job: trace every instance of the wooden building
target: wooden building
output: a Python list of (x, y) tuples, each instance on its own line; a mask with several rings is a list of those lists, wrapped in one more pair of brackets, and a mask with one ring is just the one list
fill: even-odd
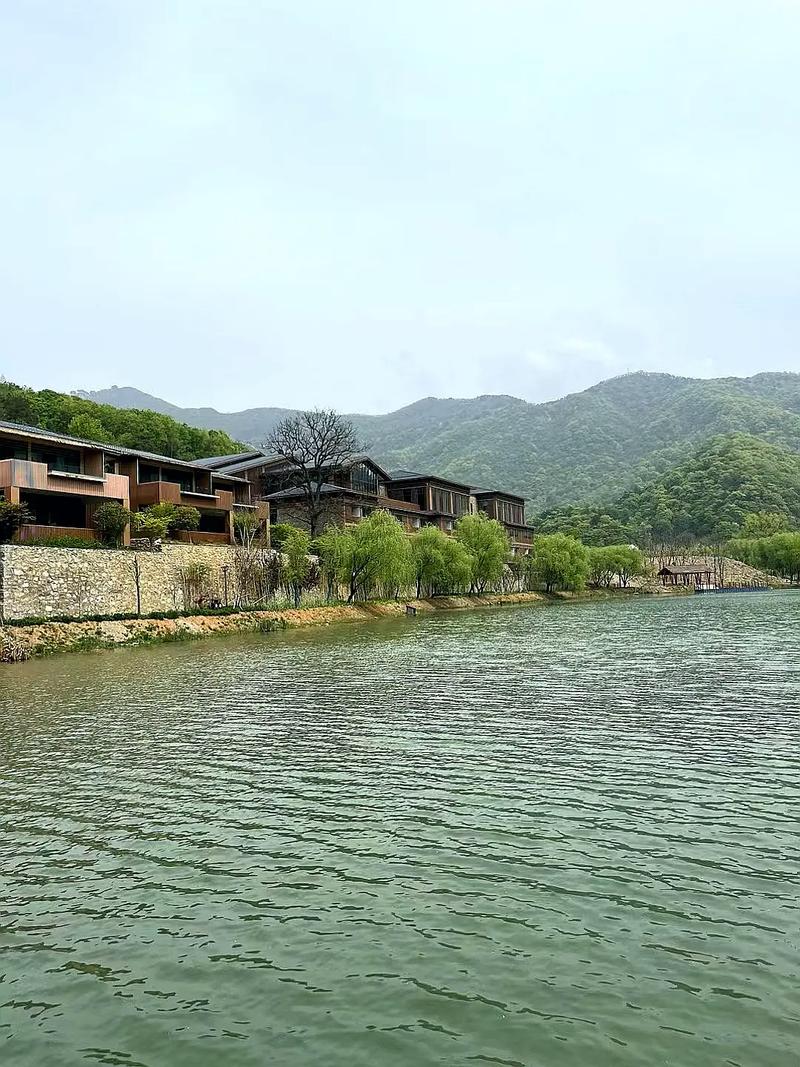
[(178, 535), (195, 543), (231, 543), (233, 536), (232, 517), (236, 509), (259, 510), (252, 498), (249, 482), (228, 472), (210, 470), (199, 464), (61, 434), (19, 424), (0, 422), (0, 496), (9, 501), (27, 504), (35, 521), (20, 528), (19, 540), (73, 536), (89, 540), (97, 538), (92, 516), (103, 501), (114, 500), (135, 512), (155, 503), (167, 502), (195, 507), (200, 513), (200, 529)]
[(525, 498), (518, 495), (502, 491), (490, 490), (474, 487), (472, 493), (478, 509), (499, 522), (505, 527), (514, 552), (520, 554), (528, 553), (533, 543), (534, 531), (525, 521)]
[(713, 579), (712, 570), (704, 565), (695, 564), (691, 565), (666, 565), (659, 570), (657, 576), (661, 579), (663, 586), (691, 586), (707, 588), (713, 586)]
[[(533, 541), (533, 529), (525, 523), (525, 500), (522, 496), (496, 490), (478, 489), (442, 476), (407, 470), (386, 471), (368, 455), (361, 454), (350, 464), (319, 470), (320, 497), (326, 501), (323, 522), (343, 525), (357, 522), (379, 508), (393, 515), (411, 532), (425, 525), (432, 525), (451, 533), (461, 515), (481, 511), (504, 524), (514, 552), (527, 553)], [(308, 525), (304, 493), (297, 487), (297, 473), (284, 458), (251, 451), (232, 456), (211, 457), (197, 462), (214, 470), (223, 471), (248, 479), (254, 498), (269, 501), (272, 522)]]

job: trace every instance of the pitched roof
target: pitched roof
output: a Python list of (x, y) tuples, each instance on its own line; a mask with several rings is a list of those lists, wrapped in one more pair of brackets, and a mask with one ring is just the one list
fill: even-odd
[(402, 469), (389, 472), (389, 482), (412, 481), (431, 481), (465, 490), (470, 493), (470, 486), (466, 483), (462, 483), (445, 476), (434, 474), (425, 474)]
[(692, 565), (665, 565), (658, 573), (659, 575), (670, 574), (690, 574), (688, 575), (711, 573), (712, 568), (708, 565), (704, 564), (694, 564)]
[(219, 456), (205, 457), (194, 461), (199, 465), (213, 469), (226, 467), (233, 464), (258, 457), (264, 456), (261, 452), (253, 450), (248, 452)]
[(498, 496), (510, 498), (514, 500), (524, 502), (525, 499), (522, 495), (503, 490), (492, 489), (488, 489), (472, 486), (471, 493), (477, 497), (482, 496)]
[[(265, 499), (270, 501), (295, 498), (305, 496), (304, 491), (299, 487), (291, 487), (268, 495)], [(319, 486), (320, 493), (324, 495), (337, 494), (360, 495), (352, 489), (330, 483), (322, 483)]]
[[(100, 449), (108, 454), (116, 456), (141, 458), (149, 461), (167, 464), (188, 469), (197, 469), (198, 461), (188, 461), (118, 445), (95, 441), (60, 432), (51, 431), (23, 424), (9, 422), (0, 420), (0, 434), (4, 431), (34, 438), (52, 444), (70, 446), (79, 446)], [(227, 473), (220, 472), (220, 476), (227, 477)]]

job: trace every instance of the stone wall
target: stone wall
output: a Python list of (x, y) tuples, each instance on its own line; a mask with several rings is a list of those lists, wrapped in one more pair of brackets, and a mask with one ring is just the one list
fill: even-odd
[(12, 545), (0, 546), (0, 609), (5, 620), (32, 617), (44, 618), (65, 615), (80, 616), (193, 609), (202, 595), (206, 604), (214, 596), (224, 603), (227, 583), (227, 601), (233, 603), (236, 593), (235, 549), (230, 546), (166, 544), (161, 552)]

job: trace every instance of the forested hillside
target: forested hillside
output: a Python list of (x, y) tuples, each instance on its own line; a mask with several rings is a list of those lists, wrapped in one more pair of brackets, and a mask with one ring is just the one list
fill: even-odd
[[(383, 465), (434, 471), (469, 482), (502, 487), (524, 494), (530, 500), (529, 513), (534, 514), (561, 504), (612, 500), (629, 487), (655, 478), (688, 457), (699, 444), (718, 434), (746, 433), (791, 450), (800, 451), (800, 374), (764, 373), (747, 379), (687, 379), (664, 374), (637, 373), (616, 378), (550, 403), (535, 405), (510, 396), (486, 396), (466, 400), (429, 398), (382, 416), (352, 416), (367, 448)], [(238, 437), (258, 445), (285, 410), (265, 407), (228, 415), (208, 409), (184, 409), (168, 407), (189, 423), (224, 428)], [(165, 402), (128, 389), (91, 394), (95, 398), (123, 404), (163, 407)]]
[(96, 441), (149, 451), (183, 460), (236, 452), (241, 447), (224, 432), (196, 428), (177, 421), (166, 415), (144, 410), (122, 410), (116, 407), (48, 390), (36, 391), (0, 380), (0, 419), (25, 424)]
[(563, 507), (547, 513), (536, 523), (538, 532), (567, 532), (589, 544), (606, 544), (704, 540), (725, 541), (746, 531), (748, 516), (764, 514), (778, 520), (778, 527), (800, 528), (800, 455), (750, 435), (730, 434), (717, 436), (704, 443), (687, 459), (662, 476), (624, 493), (608, 505)]

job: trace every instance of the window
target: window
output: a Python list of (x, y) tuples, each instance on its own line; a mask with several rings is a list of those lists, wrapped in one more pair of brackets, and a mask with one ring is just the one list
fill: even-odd
[(387, 492), (390, 498), (416, 504), (421, 508), (425, 509), (427, 506), (425, 498), (424, 491), (420, 486), (414, 487), (393, 487)]
[(421, 519), (418, 515), (411, 518), (411, 525), (418, 530), (421, 526)]
[(432, 488), (432, 510), (447, 514), (452, 513), (451, 494), (449, 491), (437, 488)]
[(225, 512), (221, 512), (205, 510), (200, 510), (200, 523), (198, 529), (203, 532), (218, 533), (227, 533), (227, 518)]
[(138, 481), (141, 483), (156, 482), (161, 480), (161, 475), (160, 468), (140, 463), (139, 468)]
[(0, 460), (5, 459), (11, 459), (28, 460), (28, 452), (27, 445), (10, 441), (4, 441), (0, 443)]
[(182, 493), (193, 493), (195, 490), (195, 484), (193, 475), (188, 472), (183, 472), (177, 475), (177, 480)]
[(352, 506), (352, 517), (355, 519), (359, 519), (363, 518), (364, 514), (364, 508), (358, 505)]
[(350, 482), (352, 488), (357, 491), (367, 493), (371, 495), (377, 495), (378, 491), (378, 480), (376, 472), (368, 465), (364, 463), (358, 463), (352, 468)]
[(55, 449), (41, 448), (37, 446), (31, 449), (31, 458), (33, 462), (45, 463), (49, 470), (67, 473), (81, 473), (81, 454), (79, 450), (65, 449)]
[(26, 504), (34, 515), (33, 524), (40, 525), (73, 528), (87, 528), (86, 501), (78, 497), (74, 497), (63, 494), (21, 493), (21, 501)]

